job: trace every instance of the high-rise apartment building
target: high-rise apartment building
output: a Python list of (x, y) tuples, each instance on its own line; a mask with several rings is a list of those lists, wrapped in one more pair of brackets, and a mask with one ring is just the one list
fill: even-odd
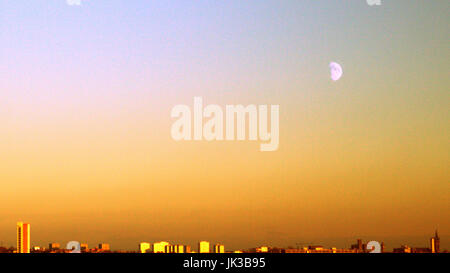
[(198, 245), (198, 253), (209, 253), (210, 251), (210, 243), (206, 241), (200, 241)]
[(30, 224), (21, 222), (17, 222), (17, 253), (30, 253)]

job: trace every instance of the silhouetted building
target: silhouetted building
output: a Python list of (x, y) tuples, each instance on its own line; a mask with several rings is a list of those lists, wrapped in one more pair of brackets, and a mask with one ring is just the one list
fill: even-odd
[(419, 248), (413, 248), (411, 249), (411, 253), (431, 253), (431, 249), (426, 247), (421, 247)]
[(89, 250), (88, 244), (84, 243), (80, 244), (80, 250), (83, 252), (88, 252)]
[(411, 248), (406, 245), (403, 245), (399, 248), (395, 248), (393, 249), (393, 253), (411, 253)]
[(60, 248), (60, 244), (58, 243), (49, 243), (49, 249), (50, 251), (59, 250)]
[(110, 251), (110, 245), (106, 243), (100, 243), (98, 247), (100, 251)]
[(363, 244), (362, 240), (361, 239), (357, 239), (357, 243), (352, 245), (351, 246), (351, 250), (355, 250), (358, 253), (362, 253), (366, 251), (366, 244)]
[(394, 248), (393, 251), (395, 253), (431, 253), (431, 249), (426, 247), (411, 247), (404, 245), (403, 245), (399, 248)]
[(438, 235), (437, 230), (435, 232), (435, 236), (430, 239), (430, 244), (431, 252), (434, 253), (439, 253), (440, 249), (440, 239)]

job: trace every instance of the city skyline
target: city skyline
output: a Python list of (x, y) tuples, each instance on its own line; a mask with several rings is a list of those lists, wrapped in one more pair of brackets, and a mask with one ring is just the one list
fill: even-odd
[[(140, 242), (137, 249), (114, 249), (110, 247), (110, 243), (99, 243), (97, 247), (93, 249), (88, 247), (90, 244), (85, 242), (71, 241), (69, 243), (78, 243), (80, 252), (98, 252), (123, 251), (141, 253), (222, 253), (229, 252), (233, 253), (250, 252), (271, 252), (275, 249), (276, 252), (285, 251), (288, 253), (327, 253), (330, 251), (338, 253), (350, 253), (356, 250), (362, 253), (367, 253), (368, 249), (361, 239), (357, 239), (357, 244), (352, 244), (350, 248), (325, 247), (323, 244), (318, 244), (313, 242), (305, 243), (296, 243), (294, 248), (292, 245), (283, 247), (268, 244), (250, 248), (244, 248), (225, 251), (225, 245), (218, 242), (198, 241), (196, 251), (191, 246), (177, 243), (173, 244), (168, 241), (160, 241), (151, 243), (147, 242)], [(15, 250), (19, 253), (24, 253), (50, 251), (58, 252), (63, 251), (68, 252), (69, 246), (65, 247), (59, 243), (55, 242), (48, 243), (48, 248), (35, 244), (31, 244), (30, 223), (17, 222), (16, 229), (17, 242)], [(446, 252), (449, 250), (441, 248), (441, 238), (438, 234), (438, 230), (435, 230), (434, 236), (429, 239), (429, 247), (419, 247), (410, 245), (406, 243), (402, 243), (400, 247), (394, 247), (390, 251), (386, 246), (384, 241), (377, 242), (381, 248), (381, 252), (408, 253), (422, 253), (426, 252), (435, 253)], [(7, 249), (12, 247), (0, 245), (0, 247)]]
[[(337, 1), (259, 0), (199, 1), (132, 1), (114, 0), (82, 1), (82, 5), (68, 5), (65, 0), (0, 1), (0, 240), (9, 245), (16, 245), (15, 225), (20, 220), (33, 225), (31, 243), (45, 246), (52, 242), (64, 243), (74, 240), (94, 245), (105, 242), (115, 249), (135, 249), (140, 242), (178, 242), (196, 247), (198, 240), (220, 242), (232, 250), (262, 245), (285, 246), (308, 242), (346, 248), (357, 239), (383, 241), (390, 250), (407, 242), (412, 245), (429, 245), (430, 232), (439, 229), (442, 249), (449, 249), (450, 223), (450, 126), (449, 27), (450, 1), (397, 0), (371, 6), (364, 0)], [(225, 141), (177, 141), (170, 133), (175, 121), (170, 112), (176, 105), (187, 105), (193, 111), (195, 97), (200, 97), (204, 106), (215, 105), (225, 113), (227, 105), (278, 106), (279, 126), (276, 151), (260, 152), (263, 141), (238, 140)], [(339, 64), (338, 77), (330, 78), (330, 64)]]

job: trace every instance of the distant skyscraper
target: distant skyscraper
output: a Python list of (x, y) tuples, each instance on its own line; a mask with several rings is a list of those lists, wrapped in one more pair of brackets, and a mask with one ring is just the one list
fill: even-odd
[(210, 251), (210, 243), (206, 241), (200, 241), (198, 245), (198, 253), (209, 253)]
[(225, 250), (224, 245), (220, 244), (215, 244), (214, 249), (214, 253), (225, 253)]
[(17, 222), (17, 253), (30, 253), (30, 224), (21, 222)]
[(439, 253), (440, 243), (440, 239), (438, 235), (437, 231), (436, 229), (435, 236), (430, 239), (430, 245), (432, 254), (433, 253)]
[(139, 248), (140, 253), (147, 253), (148, 249), (149, 251), (151, 247), (150, 243), (145, 242), (141, 242), (143, 243), (140, 243)]

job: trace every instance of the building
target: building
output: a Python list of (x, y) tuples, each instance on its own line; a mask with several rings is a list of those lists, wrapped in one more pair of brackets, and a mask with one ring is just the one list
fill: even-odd
[(32, 246), (32, 251), (35, 252), (40, 252), (41, 250), (40, 246), (34, 246), (33, 248)]
[(324, 249), (324, 247), (320, 245), (310, 245), (312, 246), (308, 246), (309, 251), (310, 250), (316, 251), (320, 252), (318, 251), (323, 251)]
[(255, 252), (260, 253), (267, 253), (269, 250), (267, 246), (260, 246), (262, 247), (257, 247), (255, 250)]
[(434, 237), (430, 238), (430, 247), (414, 247), (402, 246), (399, 248), (394, 248), (393, 252), (396, 253), (439, 253), (440, 249), (439, 250), (440, 244), (440, 239), (438, 235), (437, 230)]
[(206, 241), (200, 241), (198, 244), (198, 253), (210, 253), (210, 243)]
[(186, 246), (182, 245), (176, 244), (178, 245), (166, 245), (165, 248), (165, 253), (185, 253), (185, 247)]
[(17, 253), (30, 253), (30, 224), (21, 222), (17, 222)]
[(164, 253), (174, 253), (174, 246), (169, 244), (170, 245), (166, 245), (164, 248)]
[(170, 244), (168, 242), (163, 241), (159, 242), (153, 243), (153, 253), (166, 253), (166, 246), (169, 246)]
[(172, 248), (172, 253), (185, 253), (185, 246), (183, 245), (174, 245)]
[(415, 247), (417, 248), (412, 248), (411, 251), (411, 253), (431, 253), (431, 249), (426, 247), (417, 247), (419, 248)]
[(439, 253), (440, 249), (440, 239), (438, 235), (437, 230), (435, 232), (435, 236), (430, 239), (430, 244), (431, 252), (434, 253)]
[(430, 249), (432, 253), (436, 253), (436, 241), (434, 237), (433, 237), (431, 238), (430, 239)]
[(50, 251), (55, 250), (59, 250), (60, 248), (60, 244), (58, 243), (49, 243), (49, 249)]
[(224, 245), (220, 244), (215, 244), (214, 249), (214, 253), (225, 253), (225, 250)]
[(148, 250), (149, 252), (151, 247), (150, 243), (145, 242), (141, 242), (139, 246), (139, 252), (142, 253), (147, 253)]
[(403, 245), (399, 248), (395, 248), (393, 249), (393, 253), (411, 253), (411, 249), (410, 247), (406, 245)]
[(183, 247), (185, 248), (184, 249), (185, 253), (191, 253), (191, 246), (187, 245)]
[(98, 247), (100, 251), (110, 251), (110, 245), (106, 243), (100, 243)]
[(357, 243), (352, 245), (351, 244), (351, 249), (356, 251), (357, 253), (361, 253), (366, 252), (366, 244), (363, 244), (362, 240), (361, 239), (357, 239)]
[(89, 250), (88, 244), (86, 243), (82, 243), (81, 242), (80, 247), (81, 252), (88, 252)]

